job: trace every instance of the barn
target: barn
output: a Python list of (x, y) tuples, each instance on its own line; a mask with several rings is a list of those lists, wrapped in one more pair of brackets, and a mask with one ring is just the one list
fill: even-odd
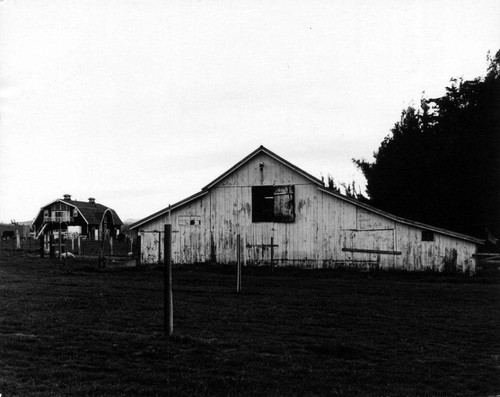
[(264, 147), (260, 146), (197, 193), (131, 225), (130, 229), (140, 239), (140, 261), (145, 264), (162, 262), (164, 250), (162, 232), (165, 224), (172, 224), (172, 262), (179, 264), (206, 262), (236, 263), (238, 242), (240, 240), (240, 258), (245, 265), (295, 266), (313, 268), (399, 269), (413, 271), (425, 270), (475, 272), (474, 255), (482, 240), (398, 217), (325, 187), (323, 182)]
[(99, 240), (103, 233), (108, 237), (115, 237), (120, 233), (120, 229), (123, 224), (116, 212), (112, 209), (104, 205), (96, 203), (94, 198), (89, 198), (88, 202), (82, 201), (72, 200), (70, 194), (65, 194), (63, 199), (57, 199), (52, 202), (41, 207), (32, 225), (36, 238), (40, 238), (41, 235), (45, 235), (47, 242), (49, 235), (57, 234), (60, 228), (63, 234), (73, 234), (85, 236), (88, 240)]

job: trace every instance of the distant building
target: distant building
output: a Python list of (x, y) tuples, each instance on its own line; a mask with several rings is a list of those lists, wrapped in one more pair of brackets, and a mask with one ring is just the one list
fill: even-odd
[(20, 238), (26, 238), (30, 237), (30, 225), (21, 223), (9, 224), (0, 224), (0, 238), (5, 239), (14, 239), (18, 234)]
[(42, 235), (58, 234), (60, 229), (63, 234), (81, 235), (91, 240), (99, 240), (101, 236), (105, 238), (114, 237), (118, 235), (123, 224), (116, 212), (112, 209), (104, 205), (96, 203), (94, 198), (89, 198), (87, 202), (72, 200), (71, 195), (66, 194), (63, 199), (58, 199), (50, 203), (43, 206), (40, 210), (32, 225), (32, 229), (36, 238), (38, 238)]
[[(323, 182), (265, 148), (261, 146), (206, 186), (198, 193), (130, 225), (130, 229), (141, 237), (141, 262), (155, 263), (163, 260), (164, 242), (160, 236), (165, 224), (172, 224), (172, 262), (177, 263), (213, 262), (234, 263), (239, 255), (245, 264), (269, 264), (272, 260), (274, 265), (325, 268), (347, 267), (416, 270), (436, 270), (475, 271), (474, 253), (483, 241), (473, 237), (398, 217), (325, 187)], [(237, 241), (241, 241), (239, 254)]]

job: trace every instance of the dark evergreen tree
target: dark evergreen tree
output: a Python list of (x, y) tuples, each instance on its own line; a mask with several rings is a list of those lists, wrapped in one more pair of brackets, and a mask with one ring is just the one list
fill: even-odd
[(467, 81), (453, 79), (451, 86), (446, 88), (446, 93), (442, 98), (423, 99), (419, 109), (411, 107), (403, 111), (401, 117), (374, 155), (374, 161), (354, 160), (367, 179), (367, 192), (373, 205), (400, 216), (456, 231), (484, 238), (488, 236), (487, 231), (494, 236), (500, 236), (500, 51), (491, 59), (486, 77)]

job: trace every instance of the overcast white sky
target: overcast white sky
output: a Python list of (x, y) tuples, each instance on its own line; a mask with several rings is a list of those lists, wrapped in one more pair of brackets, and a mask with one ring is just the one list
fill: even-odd
[(487, 50), (495, 53), (500, 47), (500, 1), (325, 0), (170, 1), (100, 0), (0, 0), (0, 221), (33, 219), (41, 206), (67, 193), (79, 200), (95, 197), (96, 201), (114, 208), (122, 219), (141, 218), (193, 194), (262, 144), (316, 177), (331, 174), (338, 181), (364, 180), (350, 158), (370, 158), (408, 104), (418, 104), (421, 96), (441, 96), (452, 77), (472, 78), (485, 75)]

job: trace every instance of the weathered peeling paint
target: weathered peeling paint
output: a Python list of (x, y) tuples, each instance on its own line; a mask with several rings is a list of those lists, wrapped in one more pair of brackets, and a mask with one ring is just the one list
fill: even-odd
[[(177, 208), (169, 213), (150, 221), (140, 228), (148, 231), (162, 230), (165, 223), (172, 223), (172, 263), (190, 263), (214, 260), (221, 263), (236, 263), (236, 235), (240, 234), (242, 243), (241, 252), (243, 263), (249, 265), (270, 264), (272, 248), (275, 266), (296, 266), (316, 268), (404, 269), (413, 271), (438, 270), (475, 271), (475, 263), (471, 256), (476, 252), (476, 243), (437, 233), (433, 241), (422, 241), (422, 228), (396, 221), (325, 192), (307, 178), (285, 165), (265, 154), (261, 154), (221, 180), (202, 196)], [(266, 222), (252, 223), (252, 186), (261, 185), (294, 185), (295, 221), (290, 223)], [(163, 240), (153, 233), (145, 233), (142, 240), (141, 260), (146, 263), (163, 262)], [(272, 237), (275, 247), (269, 247)], [(158, 246), (161, 254), (158, 259)]]

